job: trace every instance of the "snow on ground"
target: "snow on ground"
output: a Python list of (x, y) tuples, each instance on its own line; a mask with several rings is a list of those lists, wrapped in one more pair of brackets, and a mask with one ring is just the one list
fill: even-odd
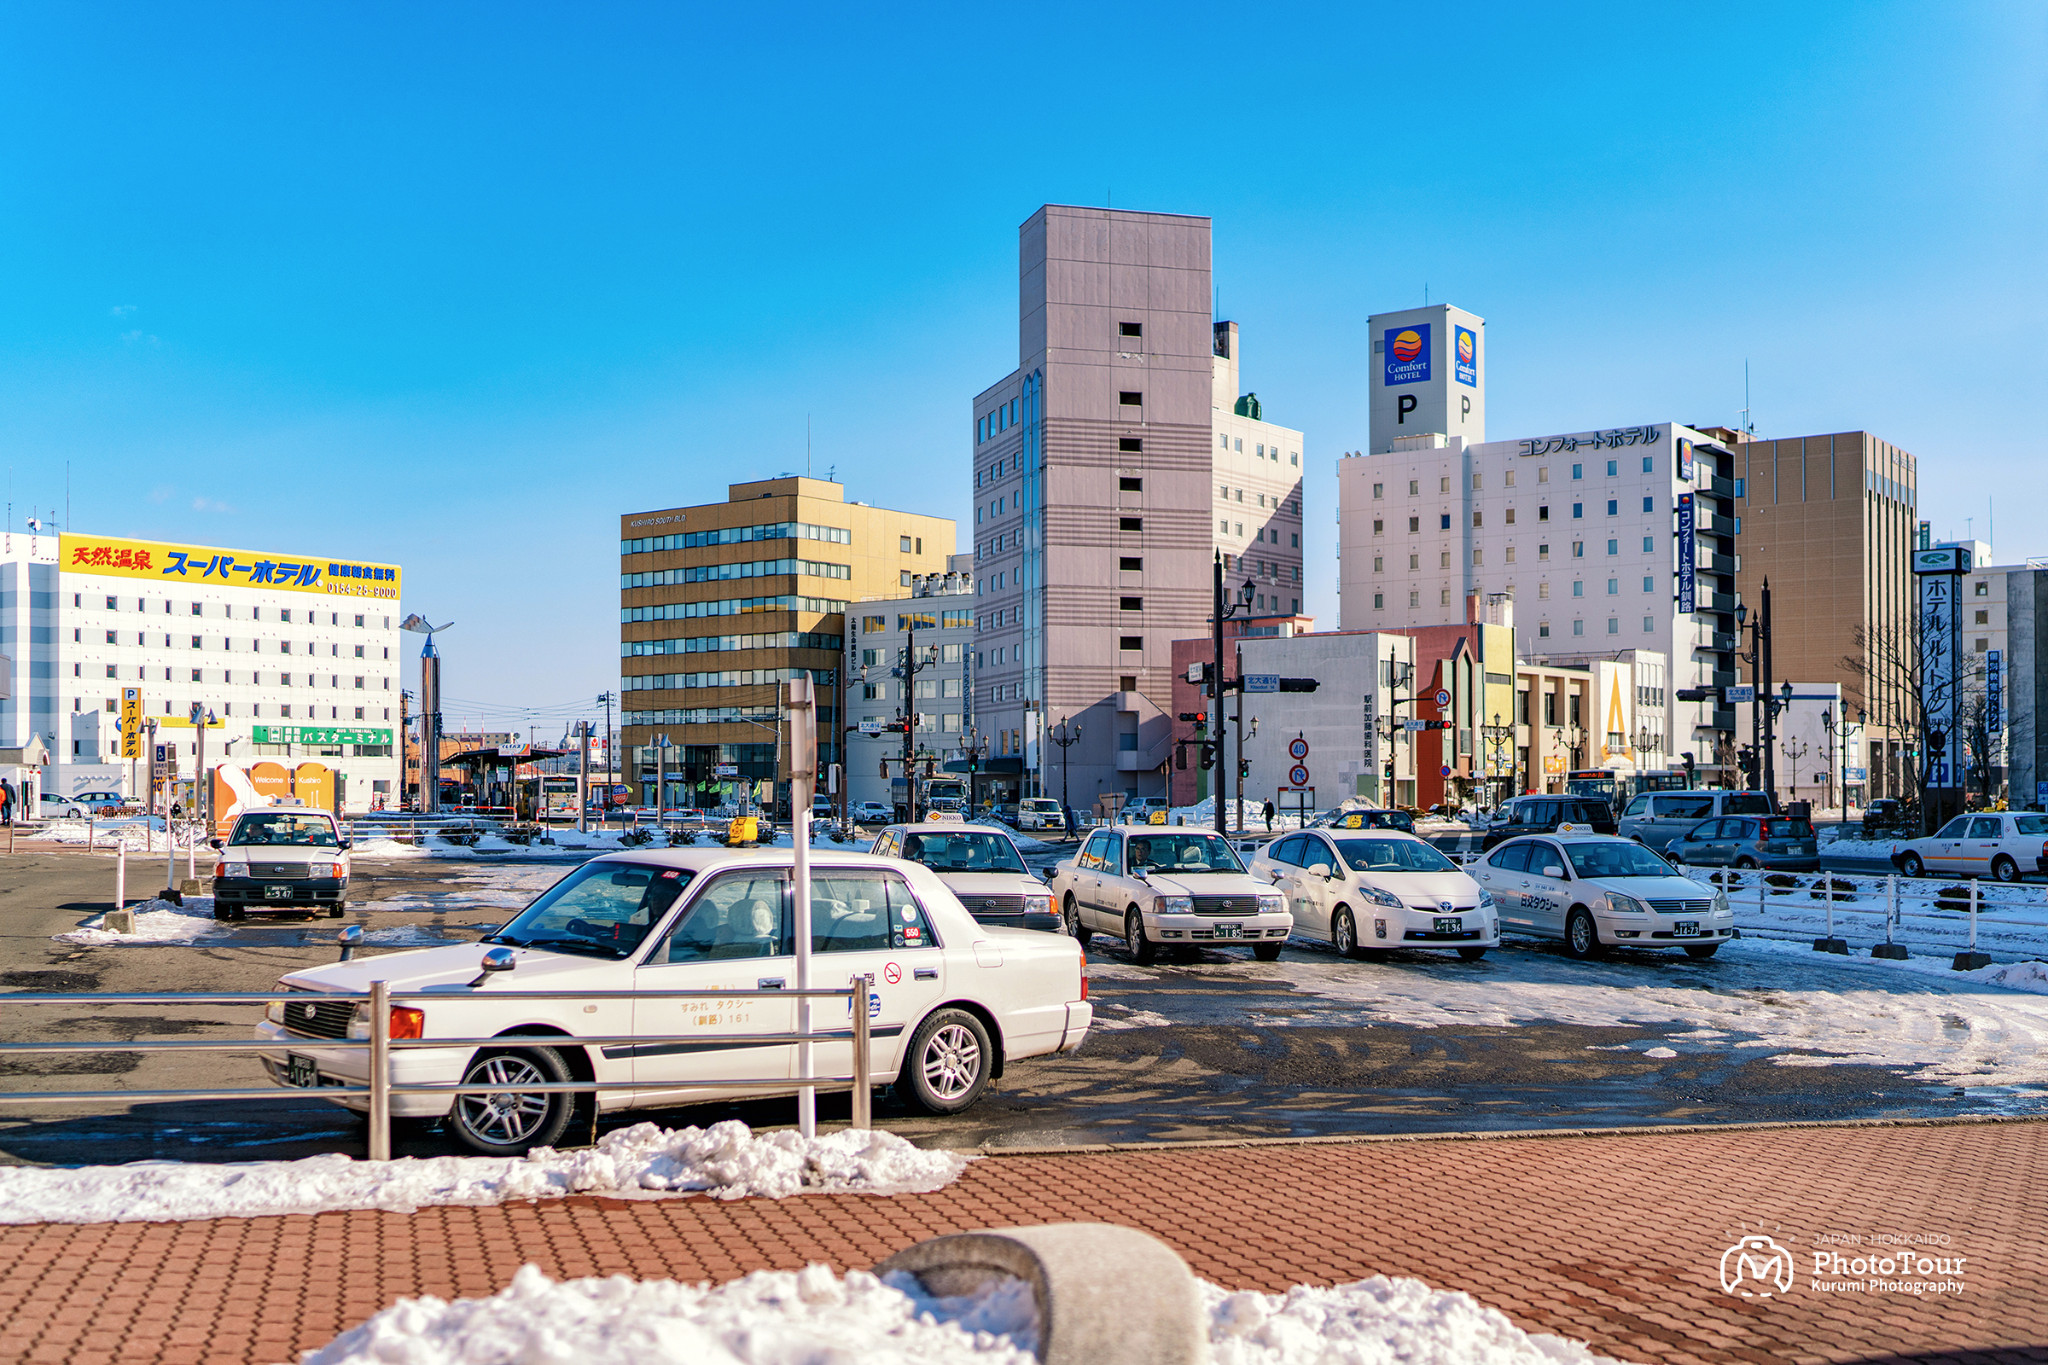
[[(1682, 869), (1688, 877), (1723, 882), (1744, 935), (1812, 940), (1828, 932), (1831, 903), (1833, 933), (1861, 952), (1886, 939), (1887, 877), (1839, 873), (1803, 874), (1764, 874)], [(1964, 879), (1935, 877), (1920, 879), (1895, 878), (1898, 916), (1890, 937), (1916, 953), (1952, 953), (1970, 946), (1969, 893)], [(2048, 955), (2048, 896), (2039, 884), (2006, 885), (1977, 881), (1977, 948), (1997, 956), (2029, 958)]]
[(0, 1167), (0, 1223), (86, 1223), (266, 1216), (352, 1209), (413, 1210), (423, 1206), (496, 1203), (585, 1193), (637, 1198), (702, 1191), (720, 1199), (759, 1196), (778, 1198), (820, 1192), (880, 1194), (927, 1192), (952, 1184), (972, 1158), (955, 1153), (923, 1150), (888, 1132), (841, 1130), (807, 1140), (791, 1130), (754, 1135), (744, 1123), (729, 1120), (704, 1128), (663, 1129), (647, 1122), (606, 1134), (594, 1148), (565, 1152), (542, 1148), (522, 1158), (442, 1157), (370, 1162), (332, 1154), (276, 1163), (212, 1164), (155, 1161), (81, 1168)]
[[(1023, 1281), (997, 1277), (972, 1294), (947, 1299), (928, 1294), (913, 1276), (893, 1271), (885, 1280), (856, 1269), (841, 1276), (815, 1263), (801, 1272), (760, 1271), (718, 1287), (610, 1277), (555, 1282), (531, 1264), (521, 1268), (505, 1291), (489, 1298), (446, 1302), (432, 1297), (404, 1300), (300, 1359), (302, 1365), (469, 1365), (473, 1362), (603, 1360), (625, 1365), (806, 1365), (857, 1360), (863, 1365), (935, 1365), (945, 1362), (1033, 1365), (1040, 1327), (1032, 1292)], [(1282, 1296), (1199, 1285), (1214, 1365), (1343, 1365), (1398, 1361), (1405, 1365), (1593, 1365), (1604, 1360), (1576, 1341), (1524, 1331), (1464, 1293), (1436, 1291), (1417, 1279), (1377, 1277), (1333, 1288), (1297, 1287)]]
[(213, 898), (209, 896), (188, 896), (181, 905), (155, 898), (132, 906), (135, 922), (133, 934), (114, 933), (103, 929), (104, 916), (95, 916), (85, 921), (78, 929), (53, 936), (56, 942), (95, 946), (122, 944), (158, 944), (189, 943), (216, 933), (228, 933), (232, 927), (213, 920)]
[[(2039, 1085), (2048, 1081), (2048, 995), (2032, 993), (2038, 976), (2027, 963), (1963, 974), (1948, 971), (1946, 959), (1887, 960), (1816, 953), (1805, 943), (1746, 939), (1727, 944), (1712, 962), (1638, 952), (1582, 963), (1557, 953), (1511, 949), (1474, 964), (1410, 954), (1385, 964), (1353, 962), (1319, 954), (1266, 963), (1239, 959), (1203, 963), (1203, 976), (1217, 983), (1233, 978), (1292, 989), (1352, 1007), (1358, 1020), (1428, 1027), (1463, 1025), (1506, 1027), (1546, 1021), (1595, 1027), (1673, 1025), (1737, 1037), (1736, 1047), (1774, 1048), (1779, 1065), (1875, 1064), (1907, 1067), (1923, 1080), (1966, 1086)], [(1155, 974), (1092, 950), (1088, 966), (1091, 980), (1154, 979)], [(1252, 1006), (1248, 1019), (1278, 1027), (1291, 1021)], [(1662, 1041), (1688, 1051), (1685, 1036), (1667, 1034)], [(1694, 1032), (1713, 1051), (1730, 1046)]]

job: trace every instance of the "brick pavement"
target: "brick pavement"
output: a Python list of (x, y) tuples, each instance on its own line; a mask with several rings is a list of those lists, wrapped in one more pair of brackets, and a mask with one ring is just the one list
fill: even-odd
[[(1470, 1292), (1527, 1327), (1583, 1339), (1605, 1354), (1645, 1363), (1897, 1360), (2048, 1361), (2048, 1121), (1177, 1147), (984, 1159), (947, 1190), (920, 1196), (810, 1196), (778, 1201), (564, 1199), (533, 1204), (166, 1223), (0, 1227), (0, 1361), (84, 1365), (122, 1361), (247, 1363), (288, 1361), (404, 1295), (475, 1296), (496, 1292), (528, 1260), (557, 1277), (606, 1274), (722, 1281), (758, 1268), (864, 1267), (925, 1236), (982, 1226), (1092, 1218), (1146, 1229), (1180, 1249), (1200, 1275), (1228, 1287), (1273, 1290), (1395, 1273)], [(1813, 1292), (1806, 1270), (1821, 1234), (1945, 1233), (1966, 1261), (1965, 1294), (1927, 1297)], [(1789, 1296), (1764, 1302), (1729, 1297), (1717, 1283), (1720, 1251), (1744, 1229), (1770, 1232), (1797, 1252), (1800, 1276)]]

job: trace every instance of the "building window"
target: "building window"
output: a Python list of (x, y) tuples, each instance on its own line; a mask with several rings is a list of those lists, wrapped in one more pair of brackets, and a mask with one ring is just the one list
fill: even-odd
[(1143, 598), (1138, 596), (1124, 596), (1119, 598), (1119, 610), (1124, 611), (1141, 611), (1143, 606)]
[(1655, 509), (1654, 504), (1654, 497), (1646, 495), (1643, 499), (1643, 505), (1642, 510), (1646, 513), (1653, 513)]
[(1609, 499), (1607, 502), (1607, 515), (1613, 516), (1618, 514), (1618, 499)]
[(1988, 639), (1979, 637), (1974, 642), (1974, 652), (1981, 653), (1986, 653), (1988, 650)]
[(1450, 551), (1440, 551), (1440, 569), (1448, 569), (1450, 566)]
[(1618, 595), (1618, 579), (1614, 578), (1610, 578), (1607, 582), (1607, 591), (1609, 595)]
[(1408, 605), (1411, 610), (1419, 607), (1419, 591), (1411, 590), (1408, 595), (1409, 598)]
[(1122, 321), (1119, 325), (1119, 334), (1124, 337), (1142, 337), (1143, 333), (1142, 322)]
[(117, 678), (117, 669), (115, 665), (110, 664), (106, 666), (106, 678)]
[(1119, 391), (1119, 405), (1124, 406), (1141, 406), (1143, 401), (1142, 391)]
[(1472, 553), (1472, 562), (1475, 567), (1483, 565), (1483, 548), (1475, 548)]
[(1513, 507), (1505, 510), (1505, 524), (1510, 525), (1516, 524), (1516, 511)]
[(1643, 551), (1646, 553), (1654, 553), (1654, 541), (1652, 537), (1646, 536), (1643, 540)]
[(1610, 538), (1607, 543), (1607, 553), (1611, 556), (1618, 554), (1618, 540)]
[(1143, 637), (1139, 635), (1121, 635), (1119, 639), (1119, 649), (1126, 651), (1137, 651), (1143, 649)]
[(1475, 472), (1472, 476), (1472, 489), (1479, 492), (1482, 488), (1482, 474)]
[(1548, 600), (1550, 595), (1550, 586), (1547, 581), (1539, 582), (1538, 591), (1538, 596), (1539, 600)]
[(1447, 475), (1440, 478), (1440, 493), (1448, 493), (1450, 490), (1450, 479)]
[(1653, 633), (1655, 628), (1654, 618), (1646, 615), (1643, 619), (1643, 631), (1646, 633)]
[(201, 681), (201, 670), (197, 669), (190, 670), (191, 676), (190, 680), (195, 683)]
[(1143, 517), (1131, 516), (1124, 516), (1119, 518), (1119, 531), (1141, 532), (1143, 528)]
[(1583, 478), (1583, 465), (1575, 463), (1571, 467), (1571, 478), (1576, 481)]
[(1472, 515), (1472, 524), (1474, 528), (1479, 528), (1483, 526), (1483, 512), (1475, 510)]
[(1384, 524), (1383, 519), (1375, 518), (1372, 524), (1372, 535), (1379, 536), (1383, 534)]
[(1989, 611), (1979, 610), (1974, 613), (1974, 624), (1982, 626), (1989, 624)]
[(1580, 541), (1573, 541), (1571, 553), (1573, 558), (1582, 558), (1584, 554), (1584, 542)]
[(1505, 548), (1505, 562), (1511, 564), (1516, 562), (1516, 546), (1510, 545)]
[(1653, 461), (1651, 456), (1644, 456), (1642, 459), (1642, 471), (1646, 473), (1653, 471)]
[(1419, 480), (1410, 480), (1408, 484), (1408, 492), (1409, 496), (1417, 496), (1419, 493)]
[(1414, 534), (1419, 533), (1419, 517), (1411, 516), (1408, 520), (1408, 530), (1410, 534)]
[(1538, 516), (1539, 522), (1547, 522), (1550, 518), (1550, 509), (1548, 505), (1540, 505), (1538, 511)]
[(1547, 484), (1549, 480), (1549, 472), (1547, 467), (1539, 467), (1538, 472), (1538, 484)]
[(1119, 491), (1136, 492), (1143, 490), (1143, 481), (1141, 477), (1119, 476)]
[(912, 538), (909, 536), (901, 536), (899, 539), (899, 552), (904, 553), (910, 553), (912, 550)]
[(1548, 562), (1550, 555), (1550, 546), (1546, 543), (1542, 543), (1538, 545), (1539, 562)]
[(1372, 486), (1372, 498), (1376, 500), (1382, 499), (1384, 495), (1384, 483), (1374, 483)]
[(1504, 486), (1511, 488), (1515, 486), (1515, 471), (1511, 469), (1504, 471)]
[(1374, 593), (1374, 606), (1375, 610), (1380, 610), (1384, 609), (1384, 593)]
[(1583, 504), (1576, 502), (1572, 504), (1572, 516), (1575, 520), (1583, 518)]
[(1582, 619), (1578, 619), (1573, 621), (1573, 636), (1582, 636), (1584, 623)]
[(1118, 441), (1118, 451), (1124, 453), (1143, 453), (1143, 443), (1142, 438), (1130, 437), (1120, 437)]
[(1618, 618), (1609, 617), (1607, 624), (1607, 633), (1611, 635), (1619, 634)]
[(1440, 514), (1440, 530), (1447, 530), (1451, 529), (1451, 518), (1449, 513)]
[(1550, 634), (1550, 626), (1548, 622), (1543, 622), (1539, 624), (1538, 630), (1539, 638), (1549, 638)]
[(1373, 570), (1376, 574), (1384, 572), (1384, 560), (1383, 556), (1375, 555), (1373, 561)]
[(1450, 591), (1447, 587), (1440, 590), (1440, 606), (1450, 606)]
[(1572, 594), (1574, 598), (1583, 596), (1583, 580), (1575, 580), (1572, 585)]
[(1974, 596), (1988, 596), (1988, 581), (1976, 581), (1974, 584)]
[(1120, 571), (1143, 571), (1143, 558), (1138, 556), (1122, 556), (1119, 560)]

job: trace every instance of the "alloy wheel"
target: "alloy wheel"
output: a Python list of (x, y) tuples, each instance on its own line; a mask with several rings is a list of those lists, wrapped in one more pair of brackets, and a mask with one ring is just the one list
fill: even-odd
[(979, 1079), (982, 1057), (981, 1048), (971, 1032), (960, 1024), (949, 1024), (934, 1033), (925, 1046), (920, 1062), (926, 1085), (936, 1097), (949, 1101), (956, 1100), (970, 1091)]

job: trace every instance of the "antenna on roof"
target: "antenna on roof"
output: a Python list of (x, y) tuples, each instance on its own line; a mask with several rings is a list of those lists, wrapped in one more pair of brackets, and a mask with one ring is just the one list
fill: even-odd
[(812, 471), (812, 417), (807, 412), (806, 421), (806, 458), (805, 477), (810, 478)]
[(1753, 435), (1754, 431), (1750, 394), (1749, 361), (1745, 357), (1744, 368), (1744, 405), (1741, 411), (1742, 419), (1741, 430), (1747, 435)]

